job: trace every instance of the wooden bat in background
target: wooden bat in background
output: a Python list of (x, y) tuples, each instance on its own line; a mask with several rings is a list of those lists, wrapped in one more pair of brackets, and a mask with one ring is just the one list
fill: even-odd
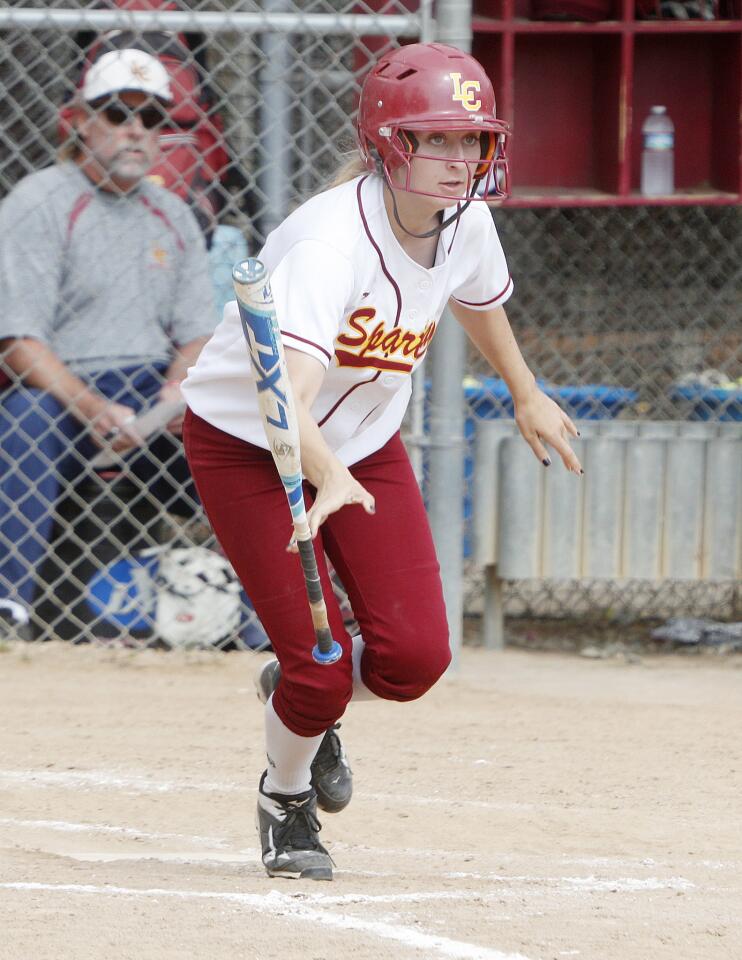
[(342, 656), (342, 647), (332, 637), (307, 518), (302, 488), (299, 427), (291, 387), (286, 368), (285, 356), (271, 291), (268, 272), (263, 264), (255, 258), (249, 258), (233, 267), (232, 276), (240, 317), (254, 372), (262, 421), (268, 443), (289, 503), (317, 642), (311, 653), (317, 662), (327, 665), (336, 661)]

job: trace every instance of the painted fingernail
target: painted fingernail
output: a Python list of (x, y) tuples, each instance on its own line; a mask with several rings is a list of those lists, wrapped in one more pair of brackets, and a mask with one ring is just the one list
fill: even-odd
[(580, 468), (579, 474), (582, 476), (585, 472), (584, 469)]
[(578, 430), (577, 430), (576, 434), (579, 438), (581, 436), (581, 432)]
[(544, 458), (542, 461), (543, 465), (546, 467), (550, 466), (551, 462), (549, 458)]

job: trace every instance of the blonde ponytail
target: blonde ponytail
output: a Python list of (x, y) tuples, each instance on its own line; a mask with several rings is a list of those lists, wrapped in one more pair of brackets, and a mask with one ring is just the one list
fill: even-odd
[(358, 151), (356, 150), (352, 153), (346, 154), (325, 189), (332, 189), (350, 181), (368, 171), (366, 166)]

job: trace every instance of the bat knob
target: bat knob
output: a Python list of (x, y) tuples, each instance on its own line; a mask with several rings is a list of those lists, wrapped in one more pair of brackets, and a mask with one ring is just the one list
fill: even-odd
[(263, 263), (259, 260), (255, 258), (248, 258), (234, 265), (232, 273), (233, 280), (242, 284), (252, 284), (260, 282), (267, 277), (267, 271)]
[(333, 639), (329, 648), (325, 653), (321, 650), (319, 644), (315, 645), (312, 651), (312, 657), (317, 663), (325, 665), (331, 664), (339, 660), (342, 655), (342, 646)]

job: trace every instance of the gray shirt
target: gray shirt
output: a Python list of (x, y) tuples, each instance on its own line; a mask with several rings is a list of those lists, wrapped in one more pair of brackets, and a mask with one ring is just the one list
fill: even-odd
[(0, 204), (0, 337), (30, 337), (45, 342), (76, 374), (149, 362), (170, 362), (173, 347), (212, 333), (217, 321), (208, 259), (201, 230), (187, 205), (175, 195), (146, 181), (128, 195), (116, 195), (96, 188), (74, 163), (62, 163), (25, 177)]

